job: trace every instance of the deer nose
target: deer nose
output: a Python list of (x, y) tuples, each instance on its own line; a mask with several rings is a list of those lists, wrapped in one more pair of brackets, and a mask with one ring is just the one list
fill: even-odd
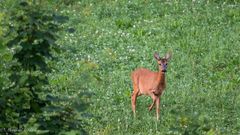
[(166, 72), (167, 71), (166, 68), (167, 70), (167, 65), (163, 65), (162, 68), (162, 72)]

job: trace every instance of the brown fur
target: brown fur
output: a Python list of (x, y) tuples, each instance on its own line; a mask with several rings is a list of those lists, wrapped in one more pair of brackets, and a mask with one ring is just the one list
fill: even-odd
[(166, 86), (165, 75), (165, 74), (167, 63), (171, 56), (169, 53), (164, 57), (166, 58), (160, 58), (158, 54), (156, 53), (155, 52), (154, 56), (157, 61), (159, 65), (159, 70), (158, 72), (154, 72), (144, 68), (139, 68), (132, 72), (131, 75), (133, 86), (134, 91), (133, 91), (131, 99), (132, 103), (132, 109), (135, 117), (136, 113), (136, 101), (138, 96), (145, 95), (149, 96), (152, 98), (153, 102), (150, 106), (149, 109), (150, 112), (155, 104), (156, 104), (156, 109), (157, 119), (159, 119), (159, 115), (160, 109), (159, 110), (160, 101), (160, 97), (162, 94)]

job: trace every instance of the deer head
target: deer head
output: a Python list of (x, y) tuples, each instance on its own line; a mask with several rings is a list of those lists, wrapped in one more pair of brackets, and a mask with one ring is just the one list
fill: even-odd
[(161, 58), (157, 52), (154, 53), (154, 58), (156, 59), (159, 66), (159, 71), (164, 73), (167, 72), (167, 66), (168, 62), (170, 59), (172, 54), (169, 52), (162, 58)]

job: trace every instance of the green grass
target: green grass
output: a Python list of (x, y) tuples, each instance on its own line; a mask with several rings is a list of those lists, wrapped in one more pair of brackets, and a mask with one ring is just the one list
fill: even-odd
[[(91, 103), (87, 110), (92, 113), (94, 117), (86, 117), (88, 123), (87, 130), (90, 134), (110, 135), (113, 134), (137, 134), (141, 135), (152, 134), (172, 135), (173, 134), (205, 134), (210, 135), (221, 134), (225, 135), (236, 134), (240, 134), (240, 41), (240, 3), (236, 1), (187, 1), (160, 1), (140, 0), (126, 1), (120, 0), (116, 1), (106, 0), (102, 1), (90, 0), (75, 2), (70, 6), (60, 9), (62, 13), (69, 16), (70, 20), (66, 26), (74, 28), (76, 31), (70, 34), (62, 33), (62, 38), (59, 42), (62, 46), (73, 51), (67, 51), (62, 54), (61, 60), (57, 65), (58, 70), (51, 75), (52, 79), (52, 85), (58, 85), (67, 87), (59, 93), (57, 87), (55, 92), (64, 95), (73, 96), (82, 91), (87, 91), (95, 93), (91, 98), (87, 98), (86, 101)], [(149, 113), (147, 107), (151, 102), (151, 98), (142, 96), (138, 98), (137, 107), (137, 118), (133, 119), (131, 108), (131, 104), (130, 97), (132, 89), (130, 77), (131, 71), (138, 67), (144, 67), (156, 71), (157, 65), (153, 57), (153, 52), (158, 51), (162, 57), (169, 50), (173, 52), (173, 56), (169, 64), (167, 76), (167, 87), (161, 98), (161, 113), (160, 120), (156, 121), (155, 110)]]

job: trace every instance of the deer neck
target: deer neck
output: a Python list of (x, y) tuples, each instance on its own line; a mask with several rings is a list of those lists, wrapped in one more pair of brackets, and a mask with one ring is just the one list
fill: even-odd
[(158, 74), (158, 80), (159, 84), (162, 84), (160, 85), (165, 84), (165, 73), (161, 71), (159, 71)]
[(154, 90), (156, 91), (153, 92), (154, 94), (159, 96), (160, 95), (161, 95), (166, 86), (165, 83), (165, 73), (161, 71), (160, 71), (158, 72), (157, 73), (156, 80), (154, 81), (156, 81), (154, 86)]

